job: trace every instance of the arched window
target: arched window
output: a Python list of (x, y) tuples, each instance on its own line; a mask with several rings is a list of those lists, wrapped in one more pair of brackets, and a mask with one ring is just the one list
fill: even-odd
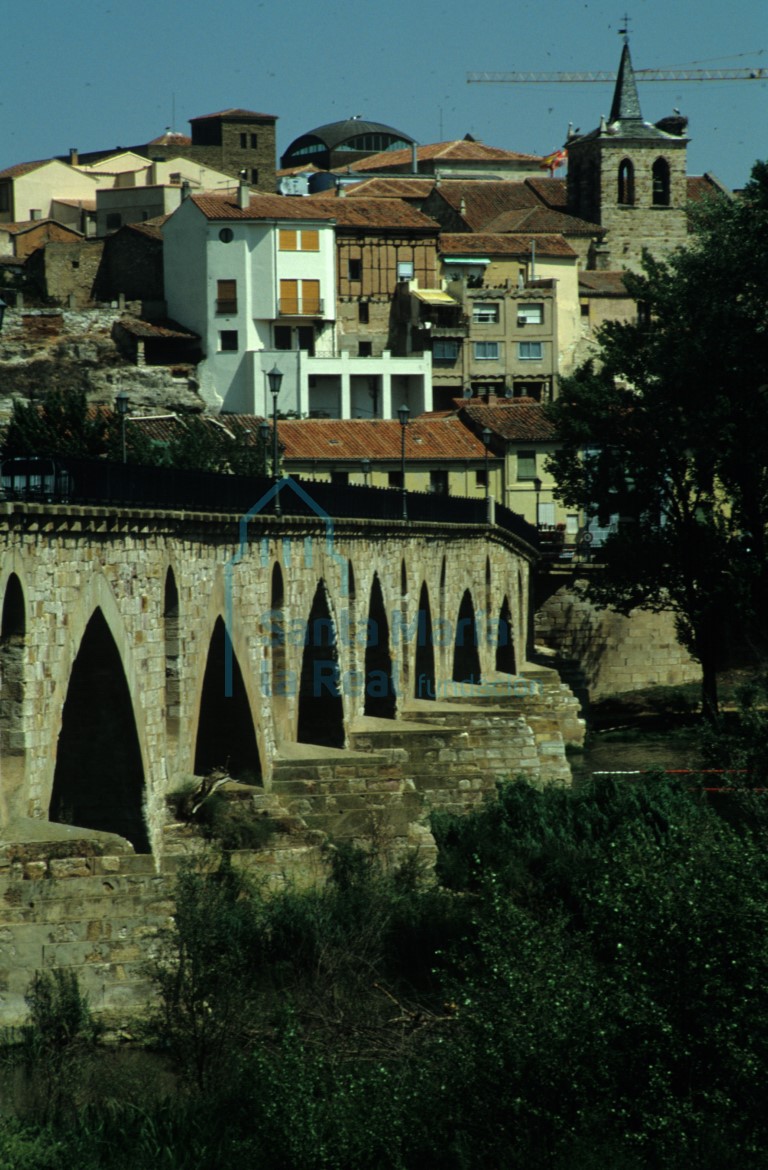
[(654, 206), (668, 206), (670, 202), (670, 170), (668, 162), (665, 158), (660, 157), (654, 162), (652, 170), (652, 183), (653, 195), (652, 200)]
[(634, 174), (634, 168), (631, 160), (624, 158), (619, 165), (618, 178), (618, 203), (626, 205), (634, 205), (635, 201)]

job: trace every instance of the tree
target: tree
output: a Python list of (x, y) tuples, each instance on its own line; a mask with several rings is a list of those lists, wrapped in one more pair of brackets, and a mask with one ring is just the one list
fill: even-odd
[(717, 714), (716, 672), (733, 640), (742, 639), (761, 657), (768, 645), (768, 459), (768, 179), (768, 164), (757, 163), (742, 198), (717, 197), (692, 210), (693, 232), (689, 244), (664, 264), (645, 254), (642, 274), (625, 274), (625, 284), (640, 308), (636, 322), (607, 322), (599, 332), (597, 363), (588, 363), (563, 382), (561, 397), (550, 408), (562, 446), (550, 463), (564, 502), (602, 520), (618, 513), (621, 522), (600, 551), (601, 569), (587, 587), (592, 600), (625, 613), (636, 607), (674, 611), (680, 639), (701, 664), (704, 713)]
[[(90, 459), (104, 457), (117, 461), (122, 459), (121, 429), (118, 418), (109, 408), (89, 406), (85, 393), (77, 389), (66, 390), (54, 389), (45, 393), (39, 400), (27, 401), (16, 400), (3, 444), (3, 456), (32, 456), (67, 457)], [(127, 455), (129, 463), (154, 464), (159, 461), (158, 453), (143, 433), (134, 428), (127, 428)]]

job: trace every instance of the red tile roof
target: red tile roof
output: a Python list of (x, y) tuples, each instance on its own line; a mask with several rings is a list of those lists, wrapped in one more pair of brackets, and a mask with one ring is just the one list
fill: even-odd
[(310, 202), (299, 197), (261, 194), (251, 195), (248, 208), (242, 209), (238, 206), (236, 193), (223, 194), (194, 194), (189, 197), (192, 201), (208, 219), (257, 219), (286, 220), (290, 219), (307, 221), (322, 220), (326, 221), (334, 218), (332, 211), (318, 208), (314, 200)]
[[(400, 462), (402, 429), (399, 420), (329, 420), (287, 420), (278, 422), (279, 439), (287, 460), (359, 461), (364, 458)], [(422, 417), (411, 420), (406, 431), (406, 458), (408, 462), (418, 461), (481, 460), (486, 457), (483, 442), (463, 425), (457, 417), (436, 418)]]
[(120, 319), (119, 324), (128, 333), (138, 338), (149, 339), (174, 339), (199, 340), (199, 335), (174, 322), (169, 320), (164, 323), (154, 323), (126, 316)]
[(597, 295), (628, 298), (628, 293), (624, 283), (624, 273), (620, 271), (591, 271), (580, 270), (579, 275), (579, 291), (585, 295)]
[(317, 208), (336, 220), (337, 224), (344, 227), (414, 229), (438, 232), (439, 226), (435, 221), (400, 199), (370, 199), (357, 198), (350, 200), (343, 198), (333, 198), (325, 200), (312, 198), (311, 209)]
[[(541, 163), (542, 156), (525, 154), (488, 146), (479, 142), (462, 139), (426, 145), (417, 147), (417, 159), (424, 160), (510, 162), (522, 162)], [(357, 171), (384, 170), (410, 163), (413, 154), (410, 147), (396, 151), (386, 151), (357, 161), (351, 164), (350, 169)]]
[(485, 226), (485, 231), (496, 232), (521, 231), (559, 233), (566, 235), (586, 235), (590, 237), (605, 234), (606, 229), (599, 225), (590, 223), (577, 217), (565, 214), (540, 205), (529, 209), (521, 209), (505, 211), (489, 221)]
[(562, 178), (528, 177), (525, 181), (541, 201), (549, 207), (563, 212), (567, 211), (567, 180)]
[(469, 405), (462, 406), (458, 416), (478, 428), (488, 426), (495, 435), (507, 441), (540, 442), (552, 442), (556, 436), (555, 426), (549, 419), (542, 404), (531, 400), (513, 399), (506, 403)]
[(384, 198), (421, 199), (426, 198), (436, 184), (432, 177), (418, 178), (406, 176), (393, 176), (387, 179), (381, 177), (366, 179), (357, 184), (346, 186), (345, 191), (345, 197), (349, 199), (354, 198)]
[(453, 233), (443, 232), (439, 240), (439, 251), (446, 256), (477, 256), (481, 254), (492, 256), (529, 255), (531, 250), (531, 242), (535, 241), (536, 253), (541, 256), (572, 258), (578, 255), (560, 234), (522, 234), (474, 233)]
[(529, 181), (491, 180), (450, 180), (441, 183), (436, 192), (461, 216), (469, 229), (474, 232), (526, 231), (568, 234), (604, 234), (605, 229), (542, 205)]
[(276, 120), (277, 116), (271, 114), (261, 113), (240, 108), (230, 108), (219, 112), (203, 115), (188, 120), (191, 122), (197, 122), (210, 119), (229, 118), (245, 118), (268, 119)]
[(52, 161), (50, 158), (12, 165), (0, 172), (0, 179), (11, 178), (18, 178)]

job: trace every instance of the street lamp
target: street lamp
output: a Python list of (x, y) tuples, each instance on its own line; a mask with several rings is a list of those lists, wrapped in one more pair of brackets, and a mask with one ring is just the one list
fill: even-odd
[[(272, 463), (273, 480), (276, 485), (279, 478), (278, 457), (277, 403), (280, 389), (283, 378), (283, 374), (275, 365), (267, 374), (270, 391), (272, 395), (273, 405), (273, 458)], [(279, 492), (275, 493), (275, 512), (277, 516), (281, 515)]]
[(264, 418), (259, 426), (259, 435), (261, 446), (261, 456), (263, 463), (263, 474), (267, 475), (267, 468), (268, 464), (267, 455), (270, 433), (269, 423)]
[(115, 404), (118, 415), (120, 417), (121, 431), (122, 459), (123, 464), (127, 463), (126, 433), (126, 419), (130, 405), (130, 401), (129, 396), (125, 390), (121, 390), (116, 394)]
[(538, 530), (539, 527), (540, 501), (540, 494), (542, 487), (542, 480), (535, 476), (533, 483), (536, 495), (536, 504), (535, 525)]
[(405, 474), (406, 429), (408, 425), (410, 411), (406, 404), (402, 404), (398, 411), (399, 420), (401, 427), (401, 482), (402, 504), (402, 520), (408, 520), (407, 498)]
[(369, 478), (371, 467), (371, 459), (366, 457), (361, 460), (362, 470), (364, 475), (364, 485), (369, 487)]
[(489, 446), (492, 435), (491, 429), (487, 425), (481, 432), (485, 450), (485, 499), (487, 504), (489, 497)]

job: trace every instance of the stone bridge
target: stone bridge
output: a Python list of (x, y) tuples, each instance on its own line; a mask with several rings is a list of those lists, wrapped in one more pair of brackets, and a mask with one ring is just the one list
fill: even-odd
[[(291, 494), (304, 489), (285, 480), (283, 516), (264, 515), (258, 504), (246, 515), (5, 502), (0, 505), (0, 757), (4, 835), (30, 819), (119, 834), (141, 852), (163, 853), (167, 834), (167, 796), (190, 776), (219, 769), (266, 792), (281, 792), (313, 825), (353, 829), (344, 811), (366, 811), (365, 784), (342, 792), (341, 774), (352, 778), (362, 753), (377, 754), (390, 790), (421, 788), (427, 803), (468, 804), (501, 774), (567, 780), (562, 742), (581, 733), (569, 696), (556, 680), (526, 669), (531, 547), (498, 524), (472, 525), (291, 515)], [(497, 731), (459, 759), (447, 733), (469, 736), (473, 717)], [(367, 760), (368, 791), (376, 789), (374, 760)]]
[(221, 789), (253, 818), (270, 818), (266, 846), (234, 856), (271, 882), (323, 880), (323, 843), (328, 839), (374, 840), (390, 859), (417, 849), (428, 863), (435, 853), (427, 816), (432, 807), (461, 811), (482, 800), (498, 780), (521, 774), (536, 782), (566, 782), (571, 778), (563, 744), (584, 734), (575, 698), (553, 673), (526, 664), (532, 547), (501, 524), (360, 519), (291, 514), (290, 492), (284, 487), (282, 515), (224, 513), (0, 502), (0, 908), (0, 1024), (14, 1025), (26, 1018), (25, 994), (36, 971), (62, 967), (76, 972), (92, 1006), (107, 1022), (130, 1023), (153, 995), (146, 968), (173, 913), (174, 874), (184, 858), (204, 846), (195, 829), (173, 817), (168, 796), (195, 776), (221, 769), (234, 778)]

